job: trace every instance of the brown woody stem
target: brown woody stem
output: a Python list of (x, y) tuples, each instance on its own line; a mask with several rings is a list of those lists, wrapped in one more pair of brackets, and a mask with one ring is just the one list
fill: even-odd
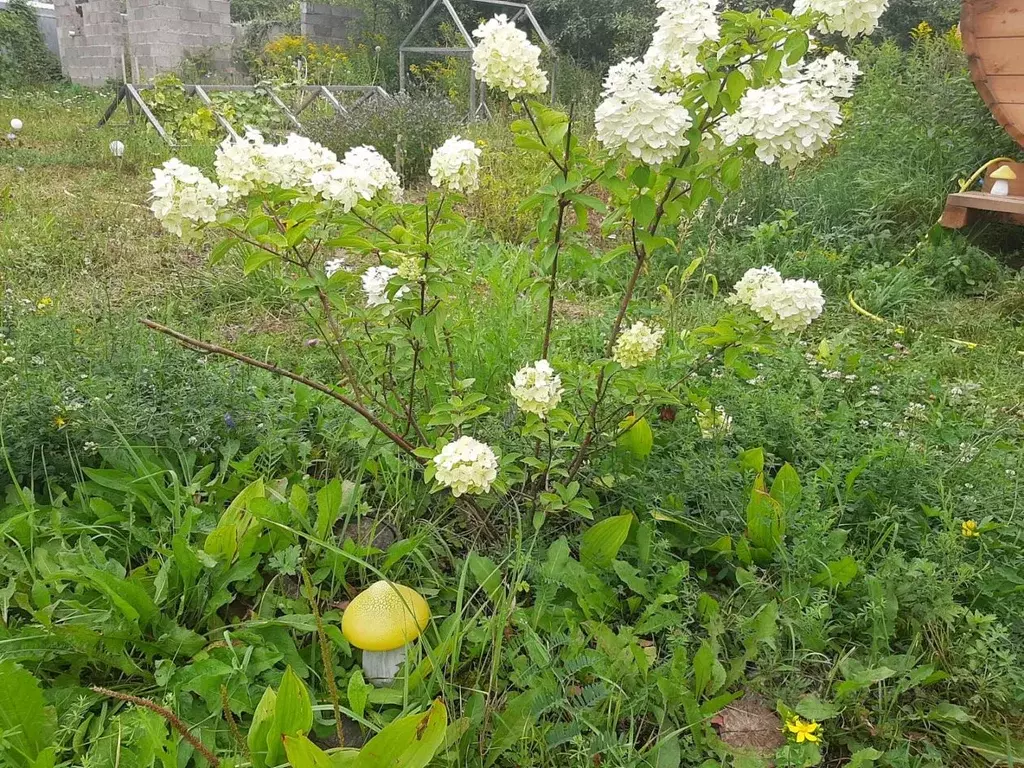
[(329, 386), (273, 364), (264, 362), (219, 345), (197, 340), (145, 317), (139, 321), (147, 327), (158, 332), (171, 337), (190, 348), (224, 356), (238, 361), (250, 366), (262, 369), (304, 385), (329, 396), (345, 405), (356, 412), (396, 445), (420, 464), (424, 464), (425, 460), (415, 454), (415, 447), (381, 420), (363, 405), (338, 392)]

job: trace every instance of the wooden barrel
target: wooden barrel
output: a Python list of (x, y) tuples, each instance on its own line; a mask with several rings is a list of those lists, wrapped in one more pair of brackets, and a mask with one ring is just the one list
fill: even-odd
[(965, 50), (968, 56), (972, 78), (979, 92), (995, 117), (1018, 143), (1024, 146), (1024, 0), (962, 0), (961, 31)]

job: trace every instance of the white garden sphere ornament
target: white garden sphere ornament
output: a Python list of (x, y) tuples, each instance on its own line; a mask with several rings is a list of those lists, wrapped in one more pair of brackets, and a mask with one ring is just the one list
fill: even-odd
[(10, 125), (12, 132), (17, 133), (21, 131), (23, 127), (23, 121), (17, 118), (13, 118), (10, 122)]
[(119, 158), (123, 157), (125, 149), (124, 143), (119, 140), (114, 140), (109, 145), (109, 149), (111, 153), (115, 158)]

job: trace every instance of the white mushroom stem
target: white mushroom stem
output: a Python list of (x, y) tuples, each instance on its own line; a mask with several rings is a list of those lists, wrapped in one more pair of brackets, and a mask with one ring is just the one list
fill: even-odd
[(364, 650), (362, 654), (362, 667), (367, 681), (377, 687), (384, 687), (393, 682), (399, 670), (406, 659), (406, 651), (410, 644), (407, 644), (396, 649), (388, 651), (372, 651)]

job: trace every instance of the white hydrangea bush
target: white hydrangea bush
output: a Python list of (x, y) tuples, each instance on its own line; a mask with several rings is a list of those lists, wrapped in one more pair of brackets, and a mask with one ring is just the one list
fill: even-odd
[[(473, 69), (496, 98), (509, 98), (515, 144), (548, 163), (548, 176), (534, 195), (507, 203), (536, 217), (534, 261), (523, 301), (536, 310), (535, 333), (490, 339), (479, 333), (474, 313), (494, 310), (466, 258), (471, 225), (459, 214), (466, 199), (478, 193), (484, 147), (455, 135), (436, 148), (429, 164), (429, 186), (408, 197), (390, 160), (372, 146), (353, 147), (342, 156), (296, 133), (276, 141), (251, 129), (217, 148), (212, 177), (175, 159), (154, 170), (150, 207), (166, 230), (184, 236), (209, 228), (222, 234), (211, 257), (238, 259), (247, 274), (268, 266), (284, 281), (317, 334), (305, 347), (337, 367), (337, 377), (320, 383), (275, 367), (275, 371), (314, 387), (350, 409), (349, 434), (368, 450), (394, 452), (413, 464), (431, 489), (480, 510), (504, 494), (534, 509), (535, 526), (557, 511), (590, 514), (585, 479), (609, 472), (622, 450), (644, 459), (656, 443), (657, 413), (698, 408), (676, 426), (710, 440), (736, 440), (726, 403), (713, 406), (692, 387), (715, 388), (710, 369), (731, 370), (746, 382), (759, 377), (747, 360), (806, 330), (825, 311), (825, 297), (814, 280), (784, 276), (772, 266), (751, 265), (722, 304), (720, 319), (704, 328), (681, 328), (679, 313), (635, 308), (635, 293), (665, 294), (667, 263), (676, 263), (691, 218), (738, 187), (745, 162), (762, 162), (790, 169), (817, 156), (843, 127), (843, 101), (852, 95), (860, 72), (856, 60), (811, 45), (817, 29), (854, 37), (874, 30), (886, 0), (797, 0), (796, 12), (722, 13), (718, 0), (657, 0), (658, 15), (648, 51), (610, 67), (594, 117), (597, 143), (581, 141), (568, 113), (540, 101), (551, 85), (536, 44), (507, 16), (492, 17), (474, 31)], [(599, 255), (601, 264), (628, 264), (604, 277), (620, 292), (603, 323), (602, 339), (569, 342), (557, 308), (565, 253), (591, 252), (593, 219), (617, 246)], [(483, 359), (504, 360), (479, 381), (468, 373)], [(681, 286), (702, 264), (698, 258), (687, 269)], [(478, 346), (502, 344), (494, 355)]]

